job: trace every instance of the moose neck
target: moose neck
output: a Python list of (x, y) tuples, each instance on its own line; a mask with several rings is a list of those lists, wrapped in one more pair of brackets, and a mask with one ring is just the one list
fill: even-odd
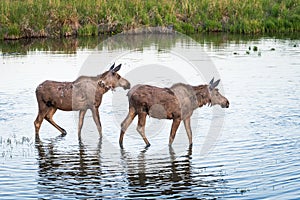
[(209, 86), (207, 85), (200, 85), (198, 86), (193, 86), (193, 88), (195, 92), (197, 99), (198, 103), (198, 107), (202, 107), (203, 105), (210, 104), (211, 102), (211, 96), (209, 90)]

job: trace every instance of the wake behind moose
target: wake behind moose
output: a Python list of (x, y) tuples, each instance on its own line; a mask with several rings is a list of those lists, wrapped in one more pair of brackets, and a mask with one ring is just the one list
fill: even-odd
[(36, 90), (36, 96), (38, 104), (38, 114), (36, 120), (34, 121), (36, 137), (38, 134), (44, 118), (64, 135), (67, 134), (65, 130), (54, 122), (53, 117), (57, 109), (65, 111), (79, 111), (78, 136), (80, 139), (85, 114), (88, 109), (92, 110), (92, 115), (98, 131), (99, 135), (102, 136), (102, 128), (98, 109), (101, 103), (103, 94), (110, 90), (113, 90), (117, 87), (121, 87), (125, 89), (130, 89), (130, 83), (117, 73), (121, 67), (120, 63), (116, 68), (114, 63), (108, 71), (96, 76), (81, 76), (72, 82), (59, 82), (47, 80), (39, 85)]
[(169, 146), (173, 143), (174, 138), (181, 121), (183, 121), (189, 140), (189, 144), (192, 145), (192, 132), (190, 122), (191, 115), (195, 109), (204, 105), (219, 105), (223, 108), (229, 108), (229, 101), (225, 97), (221, 95), (216, 87), (219, 84), (220, 80), (215, 81), (215, 83), (213, 78), (208, 85), (191, 86), (191, 85), (180, 83), (175, 84), (169, 88), (163, 88), (147, 85), (136, 85), (128, 92), (129, 106), (129, 111), (127, 116), (121, 124), (121, 129), (119, 141), (120, 146), (123, 147), (123, 138), (127, 129), (134, 119), (138, 114), (138, 121), (137, 130), (142, 137), (147, 147), (151, 145), (150, 144), (145, 134), (145, 130), (146, 116), (148, 115), (151, 117), (161, 119), (173, 119), (169, 140)]

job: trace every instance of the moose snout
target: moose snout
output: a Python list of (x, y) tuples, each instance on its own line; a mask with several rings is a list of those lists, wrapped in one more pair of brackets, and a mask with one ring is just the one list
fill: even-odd
[(126, 89), (130, 89), (131, 87), (131, 85), (128, 81), (128, 84), (123, 88)]
[(227, 108), (229, 108), (229, 101), (227, 99), (225, 106)]
[(229, 108), (229, 101), (227, 99), (225, 102), (221, 104), (221, 107), (224, 108)]
[(126, 89), (130, 89), (131, 88), (131, 84), (128, 82), (124, 85), (123, 86), (123, 87), (126, 91)]
[(131, 87), (131, 86), (130, 82), (123, 78), (122, 77), (119, 81), (119, 86), (123, 88), (124, 90), (132, 88)]

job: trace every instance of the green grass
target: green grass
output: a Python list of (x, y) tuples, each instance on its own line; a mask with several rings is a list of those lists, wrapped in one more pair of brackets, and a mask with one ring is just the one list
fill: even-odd
[(127, 30), (140, 27), (157, 26), (167, 26), (172, 25), (176, 31), (191, 34), (199, 32), (226, 32), (243, 34), (270, 33), (299, 32), (300, 28), (300, 9), (299, 0), (247, 0), (243, 1), (237, 0), (163, 0), (117, 0), (113, 1), (103, 0), (87, 0), (83, 1), (69, 0), (24, 0), (20, 1), (12, 0), (2, 0), (0, 4), (1, 15), (0, 16), (0, 37), (13, 39), (17, 38), (32, 37), (61, 37), (73, 35), (82, 36), (92, 36), (102, 34), (114, 34)]

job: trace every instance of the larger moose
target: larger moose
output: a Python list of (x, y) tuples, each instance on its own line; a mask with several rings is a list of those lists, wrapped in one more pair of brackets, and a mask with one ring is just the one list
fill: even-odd
[(212, 79), (209, 85), (192, 86), (187, 84), (179, 83), (175, 84), (170, 88), (163, 88), (147, 85), (136, 85), (128, 92), (129, 106), (129, 111), (127, 116), (121, 124), (121, 130), (119, 140), (120, 147), (123, 147), (123, 139), (125, 132), (130, 124), (131, 124), (136, 115), (138, 115), (138, 121), (137, 130), (142, 137), (147, 147), (151, 145), (145, 135), (145, 130), (146, 116), (148, 115), (151, 117), (161, 119), (172, 119), (173, 121), (169, 139), (169, 146), (173, 143), (174, 138), (181, 121), (183, 121), (188, 137), (190, 146), (192, 143), (192, 133), (190, 123), (190, 119), (192, 114), (195, 109), (204, 105), (215, 105), (217, 104), (224, 108), (229, 108), (229, 101), (225, 97), (221, 95), (216, 87), (219, 84), (220, 80), (215, 81)]
[(40, 84), (36, 89), (36, 96), (38, 104), (38, 114), (36, 120), (34, 121), (36, 137), (38, 135), (43, 119), (45, 119), (56, 128), (64, 135), (67, 134), (65, 130), (54, 122), (53, 116), (58, 109), (65, 111), (79, 111), (78, 133), (78, 137), (81, 138), (81, 131), (85, 114), (89, 108), (92, 112), (93, 119), (95, 122), (100, 136), (102, 136), (102, 130), (99, 113), (98, 109), (101, 103), (103, 94), (105, 94), (108, 90), (112, 90), (117, 87), (122, 87), (125, 89), (130, 89), (130, 82), (123, 78), (117, 73), (121, 69), (121, 64), (116, 67), (114, 63), (110, 68), (110, 69), (102, 74), (93, 77), (89, 76), (81, 76), (72, 82), (62, 82), (50, 81), (48, 80)]

